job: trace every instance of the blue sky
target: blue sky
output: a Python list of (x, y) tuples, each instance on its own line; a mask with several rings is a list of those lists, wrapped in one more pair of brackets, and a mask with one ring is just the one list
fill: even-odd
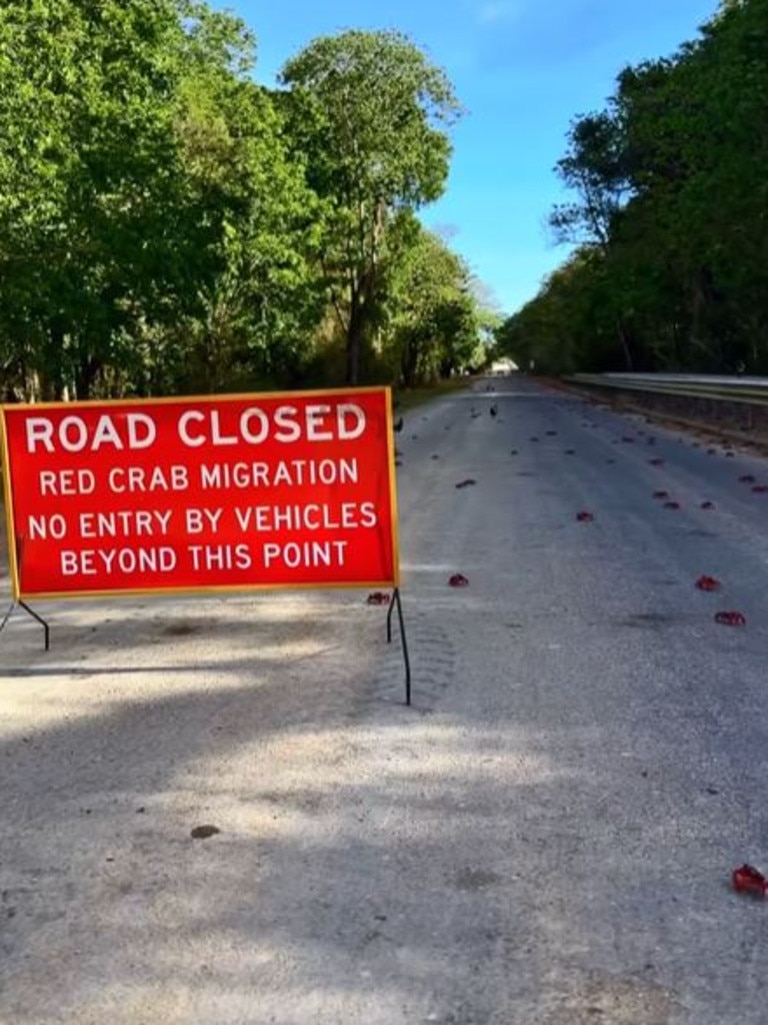
[(492, 290), (502, 311), (510, 314), (536, 293), (543, 277), (562, 262), (567, 252), (553, 244), (546, 223), (550, 208), (565, 197), (552, 167), (564, 152), (569, 123), (574, 116), (602, 108), (613, 90), (617, 73), (627, 64), (672, 54), (682, 42), (696, 38), (698, 26), (716, 12), (718, 0), (419, 0), (385, 0), (368, 4), (355, 0), (231, 0), (215, 3), (237, 12), (256, 33), (259, 54), (257, 79), (272, 86), (278, 69), (313, 38), (349, 28), (395, 28), (405, 33), (448, 73), (467, 112), (453, 132), (454, 154), (447, 190), (442, 200), (421, 212), (426, 226), (451, 229), (451, 246), (465, 258), (476, 275)]

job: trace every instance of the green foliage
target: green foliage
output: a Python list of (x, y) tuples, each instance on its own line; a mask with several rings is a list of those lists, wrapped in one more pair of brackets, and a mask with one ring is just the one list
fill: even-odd
[(576, 201), (555, 211), (551, 220), (558, 237), (585, 247), (563, 267), (564, 279), (552, 278), (532, 302), (503, 327), (505, 346), (518, 346), (528, 358), (554, 372), (576, 369), (660, 369), (723, 372), (767, 372), (768, 366), (768, 235), (766, 231), (768, 136), (764, 130), (768, 96), (768, 0), (727, 0), (694, 42), (687, 43), (672, 57), (624, 69), (606, 110), (576, 120), (569, 136), (569, 151), (557, 166), (565, 182), (576, 192)]
[[(356, 380), (360, 372), (400, 378), (406, 331), (424, 338), (412, 375), (429, 377), (462, 363), (474, 323), (458, 259), (439, 251), (446, 277), (438, 297), (424, 287), (419, 313), (405, 312), (402, 284), (425, 243), (411, 212), (439, 196), (447, 175), (450, 146), (445, 130), (459, 111), (449, 82), (408, 39), (395, 33), (349, 32), (313, 43), (285, 66), (282, 91), (271, 92), (254, 84), (255, 42), (243, 22), (198, 0), (5, 0), (0, 9), (0, 384), (3, 398), (51, 398), (212, 391), (302, 384), (342, 333), (348, 351), (347, 378)], [(339, 383), (341, 368), (326, 383)]]
[(146, 280), (151, 295), (168, 289), (172, 263), (162, 228), (164, 217), (157, 200), (172, 211), (177, 201), (170, 112), (161, 101), (173, 72), (163, 55), (175, 30), (175, 15), (169, 4), (122, 4), (108, 0), (98, 5), (79, 5), (63, 0), (56, 2), (9, 0), (0, 13), (0, 332), (7, 359), (24, 381), (36, 376), (43, 396), (59, 396), (67, 382), (86, 392), (115, 337), (133, 317), (137, 285)]
[(395, 376), (409, 389), (453, 374), (470, 366), (476, 358), (481, 328), (480, 311), (470, 289), (470, 275), (466, 266), (437, 235), (423, 230), (413, 217), (402, 213), (392, 234), (406, 240), (390, 274), (387, 308), (389, 312), (389, 358), (397, 368)]
[(348, 383), (357, 383), (364, 347), (372, 343), (386, 291), (383, 268), (389, 222), (398, 210), (414, 210), (440, 196), (447, 178), (450, 144), (444, 129), (460, 112), (448, 79), (407, 38), (396, 32), (349, 31), (316, 40), (285, 65), (280, 80), (291, 91), (285, 107), (290, 111), (292, 133), (307, 160), (307, 181), (324, 203), (323, 278), (345, 340)]

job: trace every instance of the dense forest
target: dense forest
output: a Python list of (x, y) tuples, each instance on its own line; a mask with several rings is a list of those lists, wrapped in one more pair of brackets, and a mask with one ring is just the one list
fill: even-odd
[(538, 295), (504, 323), (498, 335), (501, 347), (524, 367), (545, 373), (618, 370), (768, 373), (768, 0), (724, 0), (714, 17), (670, 58), (649, 61), (622, 71), (605, 110), (578, 117), (572, 124), (566, 153), (558, 165), (559, 174), (575, 196), (573, 202), (554, 210), (550, 223), (558, 239), (572, 244), (572, 256), (545, 281)]
[(241, 21), (195, 0), (4, 0), (0, 8), (0, 400), (138, 396), (377, 381), (412, 386), (481, 362), (489, 326), (472, 274), (443, 238), (423, 228), (417, 211), (440, 196), (446, 182), (451, 151), (448, 131), (462, 111), (449, 81), (406, 37), (394, 32), (348, 32), (315, 40), (286, 63), (274, 90), (255, 84), (255, 38)]

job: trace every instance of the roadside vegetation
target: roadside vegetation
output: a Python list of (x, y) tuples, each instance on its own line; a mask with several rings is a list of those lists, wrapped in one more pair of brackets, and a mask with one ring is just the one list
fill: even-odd
[(552, 212), (551, 225), (558, 240), (572, 245), (570, 257), (543, 285), (538, 295), (504, 323), (498, 334), (500, 346), (524, 367), (543, 373), (616, 370), (768, 373), (768, 130), (768, 0), (725, 0), (694, 41), (684, 43), (672, 57), (648, 61), (622, 71), (605, 109), (575, 118), (558, 170), (575, 199)]
[(440, 236), (423, 228), (417, 212), (442, 194), (450, 168), (450, 127), (462, 112), (449, 79), (400, 33), (350, 31), (311, 42), (286, 63), (275, 90), (255, 83), (256, 38), (241, 20), (193, 0), (5, 0), (0, 7), (0, 400), (138, 396), (374, 382), (416, 388), (482, 363), (493, 323), (469, 269)]

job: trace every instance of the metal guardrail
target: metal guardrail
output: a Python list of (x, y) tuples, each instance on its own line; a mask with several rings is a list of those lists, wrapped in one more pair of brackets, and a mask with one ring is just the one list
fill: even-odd
[(574, 374), (563, 379), (572, 383), (615, 390), (662, 394), (693, 398), (703, 398), (718, 401), (738, 402), (750, 405), (768, 406), (768, 377), (727, 376), (709, 375), (609, 373), (605, 374)]

